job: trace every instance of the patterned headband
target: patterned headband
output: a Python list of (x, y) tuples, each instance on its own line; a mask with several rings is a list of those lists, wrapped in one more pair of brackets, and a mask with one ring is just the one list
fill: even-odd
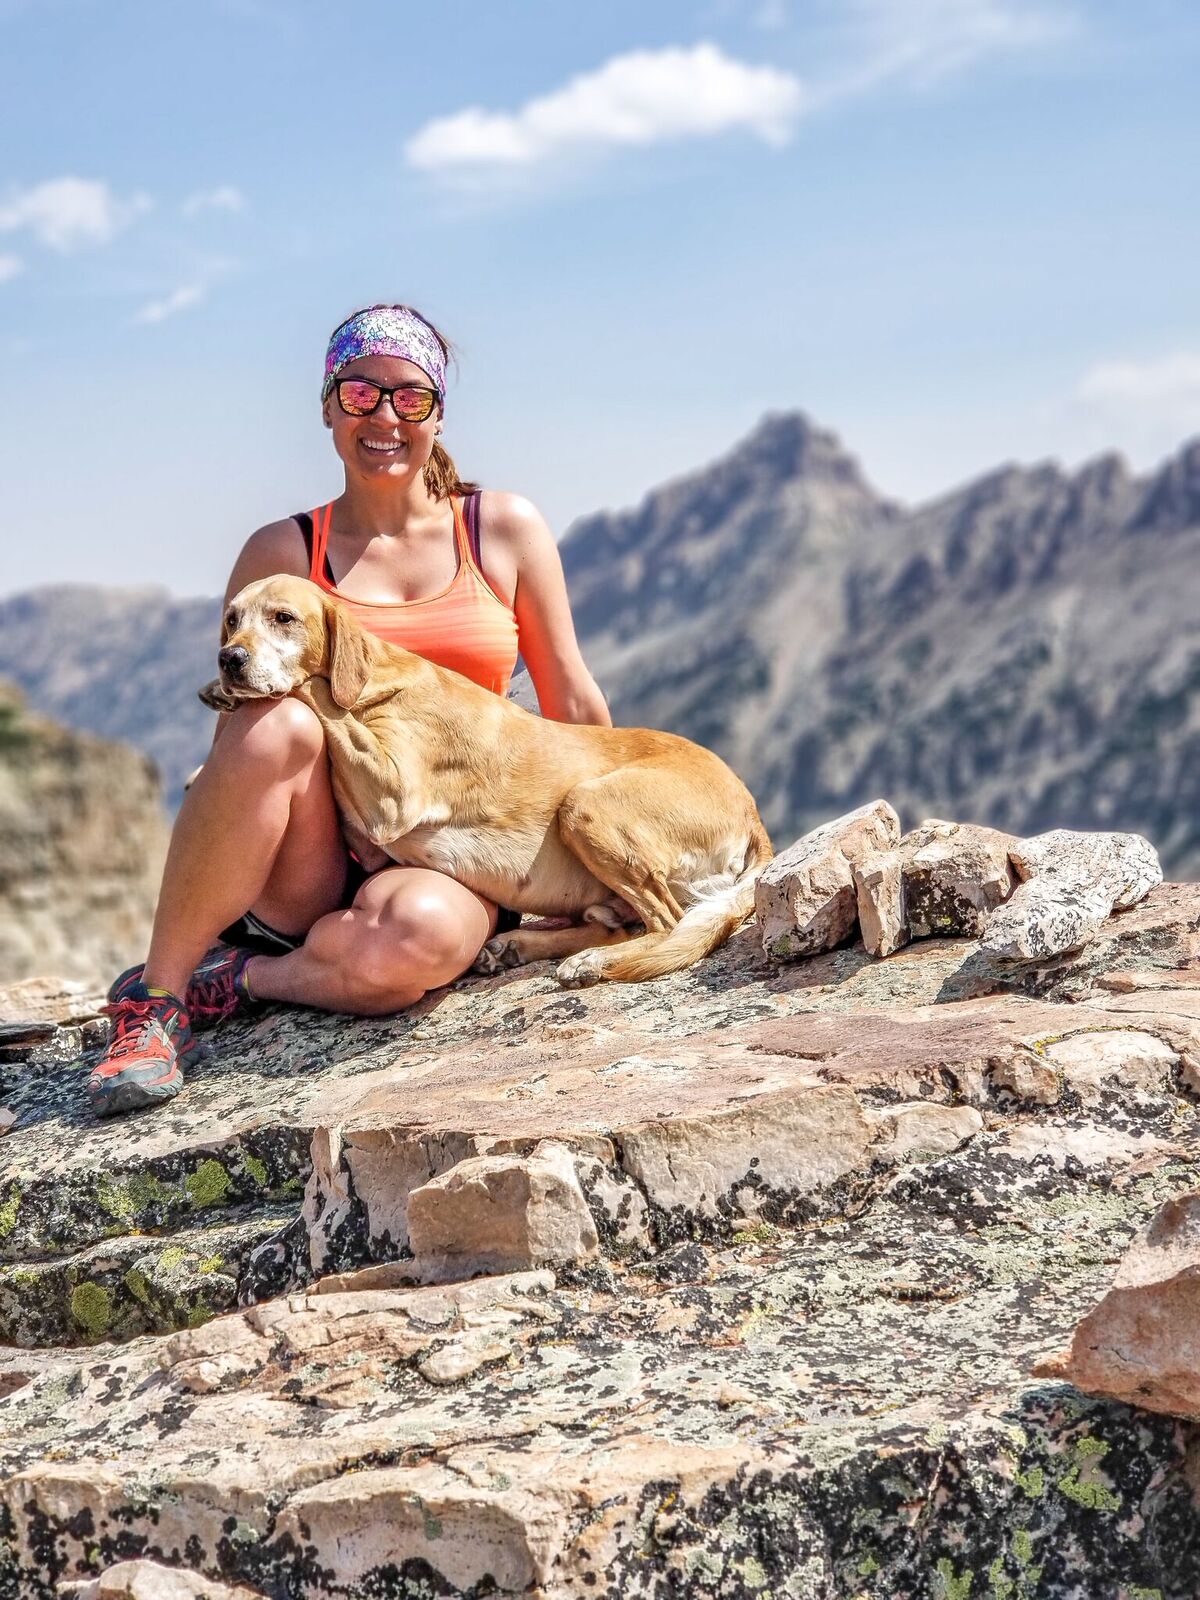
[(393, 306), (377, 306), (357, 312), (335, 329), (327, 349), (322, 399), (330, 393), (338, 373), (350, 362), (367, 355), (386, 355), (409, 360), (422, 369), (442, 397), (445, 392), (445, 357), (438, 339), (428, 324), (416, 314), (404, 308)]

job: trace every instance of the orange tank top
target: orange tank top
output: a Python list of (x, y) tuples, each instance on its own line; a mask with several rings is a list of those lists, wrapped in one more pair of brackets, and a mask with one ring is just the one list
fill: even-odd
[(473, 555), (465, 524), (462, 499), (452, 496), (458, 567), (449, 586), (434, 596), (407, 602), (367, 602), (353, 599), (337, 588), (327, 567), (327, 549), (333, 508), (331, 503), (312, 512), (310, 579), (340, 602), (365, 629), (385, 641), (411, 651), (436, 664), (453, 670), (501, 696), (506, 693), (518, 655), (518, 628), (514, 612), (490, 587)]

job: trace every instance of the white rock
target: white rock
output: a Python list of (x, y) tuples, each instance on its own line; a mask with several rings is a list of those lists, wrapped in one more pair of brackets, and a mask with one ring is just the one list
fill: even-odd
[(1009, 853), (1022, 882), (1007, 903), (992, 914), (983, 937), (984, 950), (1008, 960), (1046, 960), (1081, 946), (1097, 932), (1111, 913), (1137, 904), (1163, 877), (1154, 848), (1141, 835), (1057, 830), (1018, 842)]

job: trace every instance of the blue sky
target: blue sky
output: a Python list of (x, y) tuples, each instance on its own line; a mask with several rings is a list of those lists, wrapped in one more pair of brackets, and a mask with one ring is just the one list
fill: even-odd
[(883, 491), (918, 500), (1010, 458), (1079, 460), (1113, 446), (1147, 467), (1200, 429), (1199, 139), (1200, 6), (1180, 0), (713, 0), (584, 6), (568, 0), (448, 0), (423, 7), (299, 0), (0, 0), (0, 475), (8, 521), (0, 593), (62, 580), (165, 584), (183, 595), (218, 591), (242, 539), (259, 523), (329, 498), (341, 484), (316, 401), (327, 332), (359, 303), (406, 298), (428, 312), (461, 348), (444, 437), (466, 475), (532, 496), (560, 534), (577, 514), (634, 503), (647, 489), (722, 453), (767, 410), (799, 407), (836, 430)]

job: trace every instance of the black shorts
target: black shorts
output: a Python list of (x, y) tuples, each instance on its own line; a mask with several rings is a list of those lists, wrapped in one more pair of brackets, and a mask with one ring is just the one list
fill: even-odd
[[(223, 943), (250, 950), (258, 954), (279, 956), (295, 950), (303, 943), (306, 935), (282, 933), (268, 925), (251, 911), (236, 920), (218, 936)], [(342, 908), (349, 907), (361, 887), (373, 874), (366, 871), (358, 861), (351, 857), (342, 902)], [(498, 910), (496, 934), (512, 931), (521, 923), (521, 913), (502, 906)]]

